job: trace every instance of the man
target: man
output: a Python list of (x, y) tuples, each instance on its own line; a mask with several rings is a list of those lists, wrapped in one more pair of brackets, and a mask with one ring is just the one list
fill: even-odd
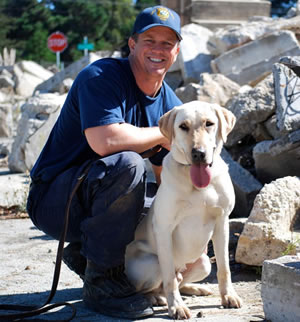
[(175, 12), (165, 7), (158, 6), (143, 10), (138, 16), (135, 22), (132, 35), (128, 41), (130, 52), (128, 59), (101, 59), (86, 67), (77, 77), (67, 97), (58, 119), (45, 146), (31, 172), (32, 183), (27, 204), (28, 212), (33, 222), (38, 228), (54, 238), (58, 239), (62, 230), (66, 204), (78, 177), (82, 174), (84, 169), (89, 165), (89, 171), (72, 200), (67, 238), (70, 243), (64, 252), (64, 262), (84, 279), (83, 294), (84, 303), (90, 308), (110, 316), (134, 319), (154, 314), (150, 304), (143, 295), (137, 293), (124, 274), (124, 257), (126, 245), (132, 240), (144, 206), (146, 183), (146, 172), (142, 152), (161, 150), (150, 158), (157, 180), (159, 184), (162, 159), (169, 146), (168, 140), (161, 134), (157, 125), (161, 115), (181, 103), (169, 86), (163, 81), (167, 71), (174, 62), (179, 52), (180, 37), (180, 18)]

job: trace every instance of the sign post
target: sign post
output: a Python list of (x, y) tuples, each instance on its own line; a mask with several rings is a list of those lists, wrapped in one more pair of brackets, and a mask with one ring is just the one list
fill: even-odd
[(52, 52), (56, 53), (56, 63), (58, 68), (60, 68), (60, 53), (64, 51), (67, 47), (68, 45), (67, 41), (67, 37), (62, 33), (58, 31), (56, 32), (51, 34), (48, 38), (48, 47)]
[(84, 56), (87, 56), (88, 54), (88, 50), (93, 50), (94, 48), (94, 44), (92, 43), (88, 43), (88, 38), (89, 37), (85, 36), (84, 37), (83, 43), (78, 44), (77, 49), (80, 50), (84, 50)]

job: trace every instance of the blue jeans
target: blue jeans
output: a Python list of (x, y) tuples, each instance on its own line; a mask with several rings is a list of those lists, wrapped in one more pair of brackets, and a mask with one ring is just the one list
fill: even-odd
[[(82, 253), (85, 257), (104, 269), (114, 267), (123, 263), (126, 245), (133, 240), (136, 227), (142, 215), (145, 200), (146, 180), (146, 171), (144, 161), (137, 153), (128, 151), (119, 153), (93, 161), (88, 173), (75, 195), (71, 204), (68, 231), (66, 241), (82, 243)], [(27, 210), (35, 226), (55, 239), (59, 239), (63, 226), (66, 204), (77, 179), (87, 164), (77, 167), (73, 167), (62, 173), (49, 183), (36, 183), (31, 187), (27, 203)]]

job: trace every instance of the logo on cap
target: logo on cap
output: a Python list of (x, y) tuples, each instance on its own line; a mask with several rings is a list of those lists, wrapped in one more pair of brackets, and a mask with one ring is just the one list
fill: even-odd
[(161, 20), (165, 21), (168, 20), (168, 19), (170, 15), (170, 11), (169, 13), (168, 9), (161, 7), (154, 9), (151, 14), (153, 15), (155, 12), (155, 10), (157, 15)]

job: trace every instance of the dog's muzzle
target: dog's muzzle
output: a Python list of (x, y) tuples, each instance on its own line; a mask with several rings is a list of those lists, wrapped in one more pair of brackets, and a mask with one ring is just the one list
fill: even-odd
[[(202, 148), (193, 148), (191, 152), (192, 164), (206, 163), (207, 164), (211, 167), (213, 163), (213, 161), (210, 163), (207, 162), (206, 157), (207, 156), (206, 151)], [(214, 150), (213, 153), (214, 155)]]

